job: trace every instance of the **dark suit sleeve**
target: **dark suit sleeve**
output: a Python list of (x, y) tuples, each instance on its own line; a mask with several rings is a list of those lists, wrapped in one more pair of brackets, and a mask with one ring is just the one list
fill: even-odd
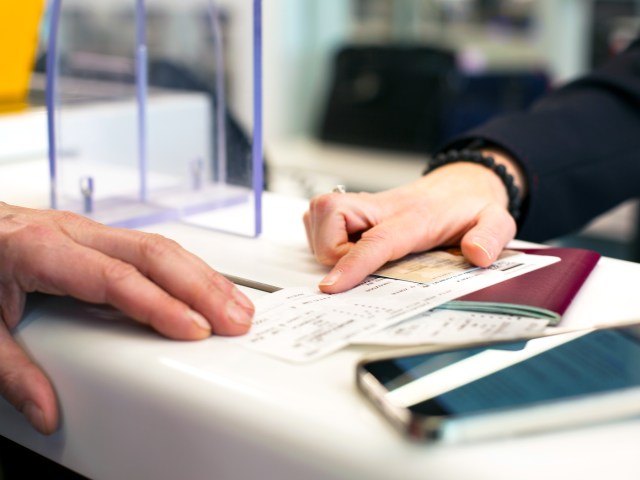
[(469, 132), (450, 144), (455, 145), (479, 138), (496, 145), (515, 156), (520, 162), (527, 176), (529, 194), (517, 237), (534, 241), (544, 241), (579, 229), (596, 216), (624, 201), (640, 194), (640, 40), (636, 40), (630, 47), (601, 68), (550, 93), (534, 105), (530, 111), (498, 117)]

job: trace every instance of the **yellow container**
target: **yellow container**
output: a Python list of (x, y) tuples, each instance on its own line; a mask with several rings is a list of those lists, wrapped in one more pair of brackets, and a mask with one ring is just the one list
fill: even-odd
[(0, 113), (19, 110), (25, 108), (38, 42), (38, 33), (44, 5), (44, 0), (0, 0)]

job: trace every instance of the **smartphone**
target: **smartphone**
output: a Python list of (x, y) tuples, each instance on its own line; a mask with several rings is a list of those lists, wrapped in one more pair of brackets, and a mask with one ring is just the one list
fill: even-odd
[(614, 420), (640, 414), (640, 325), (616, 328), (596, 329), (547, 336), (523, 341), (470, 346), (440, 351), (412, 351), (365, 358), (357, 364), (356, 378), (358, 388), (391, 423), (412, 440), (459, 442), (511, 436)]

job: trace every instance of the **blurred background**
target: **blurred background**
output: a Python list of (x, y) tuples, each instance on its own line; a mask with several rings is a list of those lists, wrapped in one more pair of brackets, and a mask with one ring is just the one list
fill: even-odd
[[(351, 190), (375, 191), (403, 183), (419, 176), (426, 152), (443, 139), (499, 113), (525, 108), (539, 95), (603, 63), (626, 46), (640, 31), (640, 2), (634, 0), (352, 0), (270, 0), (265, 13), (266, 55), (267, 154), (272, 166), (271, 187), (307, 196), (328, 191), (333, 184), (343, 183)], [(631, 201), (589, 224), (583, 231), (549, 242), (553, 244), (583, 246), (614, 257), (639, 260), (636, 201)]]
[[(265, 189), (305, 198), (328, 191), (338, 183), (353, 191), (380, 191), (418, 178), (433, 147), (446, 138), (500, 113), (527, 108), (539, 95), (599, 65), (625, 47), (640, 31), (640, 0), (263, 0)], [(0, 1), (0, 165), (46, 157), (45, 76), (49, 12), (37, 21), (44, 0)], [(135, 74), (132, 54), (135, 32), (132, 1), (118, 0), (65, 0), (63, 41), (84, 46), (65, 60), (64, 68), (85, 79), (62, 92), (67, 100), (81, 102), (96, 96), (95, 81), (125, 79), (130, 82)], [(211, 94), (217, 66), (212, 59), (212, 30), (201, 0), (147, 0), (148, 43), (163, 55), (150, 58), (150, 82), (153, 87), (173, 87)], [(252, 73), (252, 0), (218, 0), (223, 59), (230, 135), (247, 140), (253, 126)], [(640, 261), (637, 201), (629, 201), (591, 223), (583, 230), (549, 243), (589, 247), (611, 257)], [(10, 473), (5, 462), (4, 478), (23, 478), (22, 450), (8, 443), (0, 449), (21, 469)], [(247, 161), (249, 142), (237, 140), (238, 151), (231, 153), (230, 175)], [(35, 18), (33, 32), (13, 20), (17, 11)], [(77, 478), (71, 472), (59, 472), (56, 478)], [(29, 65), (15, 63), (20, 55)]]
[[(265, 185), (268, 190), (308, 198), (342, 183), (351, 191), (379, 191), (411, 180), (420, 175), (430, 151), (444, 139), (502, 112), (524, 109), (540, 95), (609, 59), (640, 32), (640, 0), (267, 0), (263, 2)], [(202, 80), (211, 77), (210, 29), (200, 2), (195, 0), (149, 0), (147, 6), (149, 44), (161, 45), (164, 57), (152, 59), (151, 80), (158, 85), (181, 83), (186, 89), (205, 90), (212, 87)], [(68, 65), (88, 76), (133, 75), (130, 55), (133, 35), (132, 2), (121, 0), (86, 1), (65, 0), (66, 36), (83, 45), (102, 49), (103, 57), (75, 55)], [(240, 135), (252, 129), (252, 101), (246, 93), (252, 74), (250, 61), (251, 25), (247, 20), (252, 0), (219, 0), (218, 5), (224, 39), (225, 77), (230, 115)], [(637, 202), (631, 201), (596, 221), (583, 231), (556, 242), (585, 245), (615, 257), (636, 259)], [(36, 62), (29, 90), (28, 109), (43, 108), (47, 22), (46, 15), (40, 31)], [(81, 97), (82, 91), (66, 92)]]

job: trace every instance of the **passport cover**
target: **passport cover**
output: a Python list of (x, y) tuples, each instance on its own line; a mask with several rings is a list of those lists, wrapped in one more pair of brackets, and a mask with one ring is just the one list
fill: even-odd
[(577, 248), (538, 248), (534, 249), (513, 249), (528, 254), (558, 256), (561, 261), (535, 271), (527, 273), (511, 279), (458, 298), (439, 307), (449, 309), (492, 313), (509, 314), (549, 319), (551, 325), (557, 324), (597, 263), (601, 255), (594, 251)]

